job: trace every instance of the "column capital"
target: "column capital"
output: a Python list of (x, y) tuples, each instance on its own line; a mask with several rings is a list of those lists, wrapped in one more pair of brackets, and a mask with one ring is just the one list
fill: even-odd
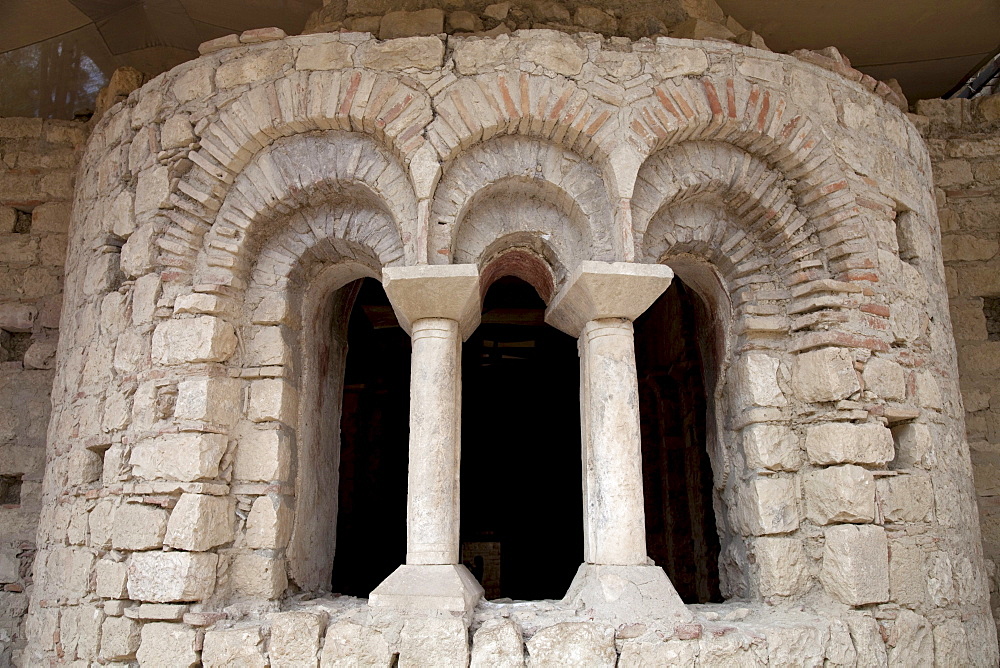
[(643, 313), (665, 291), (673, 277), (673, 271), (665, 265), (616, 262), (583, 261), (579, 264), (568, 278), (565, 284), (552, 300), (546, 310), (545, 322), (574, 337), (579, 337), (586, 323), (592, 320), (604, 318), (622, 318), (633, 320)]
[(479, 273), (476, 264), (460, 264), (456, 265), (421, 265), (384, 268), (382, 275), (382, 284), (400, 324), (407, 333), (412, 333), (412, 325), (415, 321), (426, 318), (444, 318), (458, 321), (463, 339), (467, 338), (478, 326), (481, 316)]

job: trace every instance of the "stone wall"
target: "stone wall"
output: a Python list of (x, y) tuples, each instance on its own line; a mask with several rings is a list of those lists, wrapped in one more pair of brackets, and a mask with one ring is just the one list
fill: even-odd
[[(64, 313), (72, 318), (60, 341), (32, 607), (30, 660), (158, 661), (174, 665), (259, 665), (288, 657), (366, 653), (402, 665), (462, 665), (471, 653), (487, 666), (493, 653), (559, 664), (582, 652), (597, 664), (676, 661), (861, 664), (997, 663), (995, 628), (990, 615), (928, 158), (922, 139), (904, 115), (830, 56), (829, 67), (728, 43), (660, 38), (634, 42), (534, 29), (488, 39), (420, 37), (381, 41), (357, 32), (293, 37), (258, 30), (205, 45), (203, 57), (156, 78), (112, 110), (94, 128), (76, 194)], [(331, 295), (350, 281), (396, 266), (466, 264), (485, 275), (505, 251), (535, 257), (557, 292), (583, 260), (668, 264), (713, 307), (720, 364), (714, 371), (715, 437), (710, 443), (726, 605), (691, 607), (692, 622), (671, 625), (650, 617), (617, 627), (559, 603), (481, 604), (471, 617), (379, 616), (357, 599), (322, 597), (329, 570), (329, 518), (315, 511), (329, 500), (330, 481), (316, 477), (335, 454), (307, 419), (321, 404), (317, 359), (331, 360), (316, 334), (331, 332)]]
[(25, 642), (22, 626), (31, 586), (36, 531), (41, 508), (41, 491), (52, 382), (62, 300), (63, 268), (75, 171), (88, 131), (83, 123), (32, 118), (0, 118), (0, 505), (0, 651), (0, 664), (8, 665)]
[(1000, 611), (996, 565), (1000, 560), (1000, 379), (1000, 95), (969, 100), (931, 100), (917, 103), (918, 123), (927, 141), (934, 167), (936, 192), (942, 231), (942, 244), (955, 337), (958, 346), (961, 383), (986, 556), (991, 562), (994, 612)]

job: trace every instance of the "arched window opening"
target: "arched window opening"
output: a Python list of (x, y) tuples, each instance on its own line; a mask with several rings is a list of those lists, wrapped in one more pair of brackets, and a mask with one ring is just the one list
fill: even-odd
[(461, 537), (462, 561), (484, 585), (486, 599), (507, 598), (523, 600), (562, 598), (582, 560), (583, 549), (579, 383), (579, 363), (575, 339), (544, 323), (545, 304), (532, 286), (519, 278), (505, 276), (492, 283), (484, 297), (482, 323), (463, 348), (463, 390), (461, 486)]
[(340, 453), (336, 549), (333, 564), (332, 587), (334, 592), (365, 597), (405, 560), (410, 356), (410, 338), (398, 324), (381, 284), (373, 279), (367, 278), (344, 287), (340, 291), (357, 291), (347, 329), (347, 353), (343, 379), (342, 413), (340, 423)]
[(720, 543), (713, 507), (712, 474), (708, 445), (713, 423), (708, 370), (712, 368), (713, 339), (708, 307), (694, 291), (675, 277), (667, 291), (635, 323), (635, 339), (640, 401), (644, 493), (648, 555), (667, 572), (680, 597), (687, 603), (721, 602), (718, 562)]

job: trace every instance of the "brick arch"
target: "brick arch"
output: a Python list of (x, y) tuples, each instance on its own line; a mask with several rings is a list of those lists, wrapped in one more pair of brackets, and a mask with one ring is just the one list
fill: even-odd
[(418, 83), (406, 77), (360, 69), (326, 71), (294, 71), (276, 80), (261, 82), (245, 93), (220, 106), (213, 120), (200, 132), (197, 149), (190, 152), (191, 168), (180, 180), (170, 196), (171, 209), (165, 213), (171, 222), (159, 241), (161, 264), (187, 271), (191, 271), (203, 237), (219, 215), (230, 190), (257, 154), (279, 139), (313, 131), (337, 130), (367, 135), (401, 165), (406, 165), (426, 142), (423, 132), (432, 115), (429, 96)]
[(431, 210), (428, 256), (429, 263), (480, 262), (494, 240), (502, 237), (530, 235), (542, 237), (563, 266), (571, 267), (582, 259), (614, 259), (614, 234), (609, 224), (614, 218), (614, 208), (600, 171), (591, 162), (559, 145), (525, 137), (499, 137), (479, 144), (464, 152), (448, 166), (436, 190)]
[[(341, 130), (301, 134), (279, 140), (258, 153), (234, 181), (204, 241), (196, 263), (196, 282), (239, 286), (245, 284), (247, 275), (266, 239), (291, 224), (290, 248), (308, 243), (308, 236), (323, 238), (325, 231), (311, 228), (321, 219), (342, 239), (349, 239), (370, 249), (382, 266), (412, 260), (415, 252), (412, 238), (404, 234), (402, 225), (416, 218), (417, 204), (411, 185), (403, 168), (371, 137)], [(311, 217), (289, 218), (296, 210), (324, 207), (329, 215), (338, 208), (344, 210), (336, 219)]]

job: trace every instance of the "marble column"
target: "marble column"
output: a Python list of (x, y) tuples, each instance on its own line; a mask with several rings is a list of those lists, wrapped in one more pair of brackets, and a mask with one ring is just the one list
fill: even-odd
[(461, 388), (461, 344), (478, 326), (480, 315), (479, 273), (474, 265), (423, 265), (384, 269), (383, 284), (401, 326), (412, 335), (406, 561), (370, 594), (370, 606), (409, 610), (418, 609), (471, 612), (484, 591), (468, 570), (459, 563), (459, 500)]
[(621, 262), (611, 263), (589, 261), (579, 264), (546, 310), (546, 322), (579, 339), (581, 366), (581, 399), (584, 514), (584, 561), (564, 601), (592, 609), (607, 619), (621, 622), (648, 616), (686, 619), (690, 616), (665, 573), (648, 559), (646, 548), (638, 388), (632, 323), (666, 290), (673, 275), (669, 267)]

